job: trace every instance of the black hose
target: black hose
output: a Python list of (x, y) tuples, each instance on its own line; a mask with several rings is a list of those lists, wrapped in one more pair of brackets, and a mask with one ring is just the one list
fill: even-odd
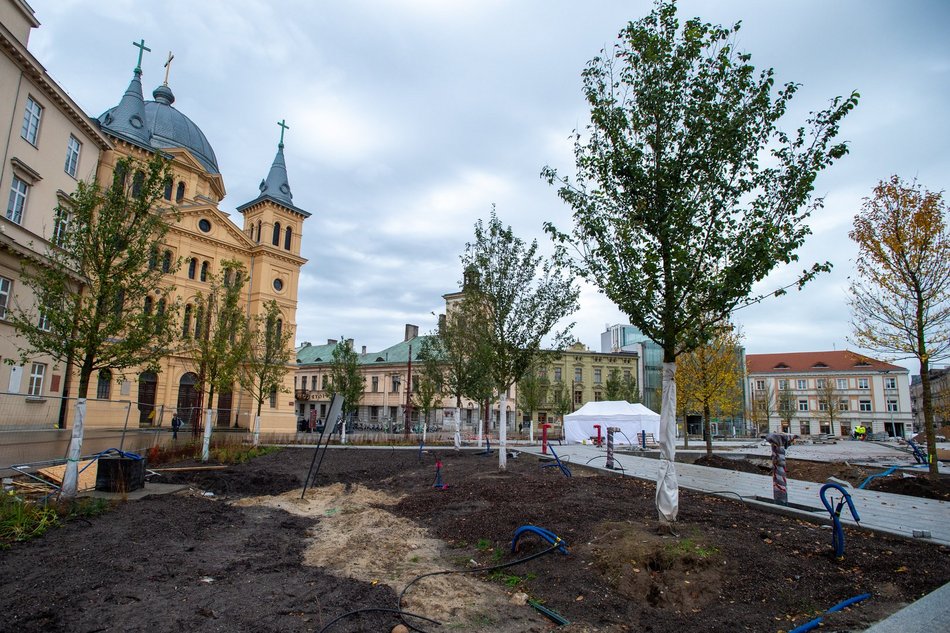
[(318, 633), (323, 633), (328, 630), (331, 626), (340, 621), (351, 616), (365, 612), (385, 612), (398, 614), (401, 618), (407, 616), (427, 621), (435, 624), (441, 626), (441, 622), (419, 615), (397, 609), (378, 607), (368, 607), (351, 611), (343, 614), (335, 618), (325, 625)]
[[(414, 584), (420, 580), (427, 577), (439, 575), (475, 573), (493, 571), (506, 568), (533, 560), (549, 553), (561, 547), (561, 540), (559, 537), (552, 546), (544, 550), (520, 559), (506, 563), (501, 564), (488, 567), (479, 567), (471, 569), (461, 570), (445, 570), (423, 574), (416, 577), (408, 583), (400, 593), (398, 603), (399, 610), (401, 610), (404, 596), (407, 590)], [(427, 633), (425, 630), (418, 628), (407, 622), (403, 618), (402, 623), (411, 630), (421, 633)]]
[[(590, 464), (590, 462), (596, 459), (602, 458), (606, 459), (606, 455), (598, 455), (593, 457), (586, 462), (585, 461), (585, 465)], [(620, 467), (621, 470), (624, 475), (625, 473), (625, 469), (619, 461), (615, 461), (615, 465)]]
[(714, 491), (708, 491), (707, 494), (730, 494), (736, 496), (743, 504), (747, 503), (743, 496), (733, 491), (725, 490), (718, 490)]

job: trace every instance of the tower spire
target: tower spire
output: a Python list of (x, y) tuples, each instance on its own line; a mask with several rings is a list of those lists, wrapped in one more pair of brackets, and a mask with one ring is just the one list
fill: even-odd
[(289, 184), (283, 151), (284, 145), (284, 133), (289, 127), (283, 119), (278, 124), (281, 128), (281, 133), (276, 156), (275, 157), (267, 177), (261, 182), (260, 187), (261, 194), (269, 196), (280, 202), (293, 206), (292, 195)]

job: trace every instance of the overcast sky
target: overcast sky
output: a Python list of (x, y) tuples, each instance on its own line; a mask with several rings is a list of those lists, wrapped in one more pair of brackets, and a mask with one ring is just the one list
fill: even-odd
[[(650, 13), (651, 1), (584, 1), (413, 0), (328, 2), (290, 1), (135, 1), (29, 0), (42, 24), (32, 35), (30, 49), (87, 113), (94, 117), (117, 104), (131, 77), (138, 51), (130, 43), (143, 37), (152, 51), (143, 61), (145, 96), (162, 83), (167, 52), (174, 52), (170, 83), (178, 108), (202, 129), (215, 150), (228, 193), (221, 206), (241, 226), (235, 207), (256, 197), (275, 153), (281, 118), (288, 122), (285, 153), (295, 204), (313, 214), (304, 225), (302, 274), (297, 315), (298, 342), (350, 336), (373, 352), (402, 340), (404, 323), (417, 324), (423, 333), (434, 328), (444, 294), (458, 289), (461, 276), (459, 258), (478, 218), (488, 218), (492, 204), (517, 235), (551, 249), (542, 222), (570, 228), (570, 211), (538, 174), (545, 164), (573, 174), (571, 132), (587, 123), (580, 74), (587, 61), (613, 42), (624, 24)], [(854, 215), (877, 181), (895, 173), (938, 191), (948, 187), (950, 137), (950, 3), (943, 0), (780, 0), (692, 1), (680, 2), (681, 19), (697, 16), (718, 24), (743, 23), (738, 42), (758, 68), (774, 67), (779, 81), (803, 84), (782, 127), (791, 130), (803, 123), (808, 111), (826, 108), (829, 98), (859, 90), (862, 102), (843, 124), (840, 138), (849, 140), (851, 153), (819, 177), (815, 192), (826, 200), (811, 222), (814, 233), (800, 252), (802, 265), (830, 259), (835, 270), (800, 291), (736, 313), (750, 354), (850, 348), (847, 282), (856, 250), (847, 236)], [(585, 345), (598, 350), (605, 324), (626, 323), (628, 319), (594, 288), (583, 288), (574, 334)], [(802, 266), (775, 271), (759, 290), (786, 284)]]

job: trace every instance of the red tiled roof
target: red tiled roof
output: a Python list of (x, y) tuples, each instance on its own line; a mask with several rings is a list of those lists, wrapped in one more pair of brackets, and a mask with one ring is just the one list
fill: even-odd
[(877, 371), (888, 370), (907, 371), (905, 368), (885, 362), (848, 350), (841, 351), (807, 352), (796, 352), (769, 354), (746, 354), (748, 373), (760, 373), (783, 372), (794, 373), (824, 371)]

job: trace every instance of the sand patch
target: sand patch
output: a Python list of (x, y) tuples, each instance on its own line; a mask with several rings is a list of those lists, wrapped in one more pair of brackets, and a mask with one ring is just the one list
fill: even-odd
[[(308, 533), (309, 542), (304, 555), (304, 563), (331, 573), (367, 582), (387, 584), (398, 594), (413, 579), (422, 574), (450, 569), (462, 569), (463, 561), (453, 560), (442, 541), (428, 536), (426, 530), (413, 522), (390, 513), (384, 508), (398, 503), (399, 498), (358, 485), (335, 484), (308, 490), (303, 500), (297, 490), (282, 495), (248, 498), (236, 501), (235, 505), (262, 505), (278, 508), (293, 514), (321, 519)], [(403, 609), (456, 625), (484, 621), (485, 615), (507, 600), (507, 594), (500, 586), (480, 579), (473, 574), (451, 574), (423, 579), (413, 585), (406, 594), (402, 605)]]

